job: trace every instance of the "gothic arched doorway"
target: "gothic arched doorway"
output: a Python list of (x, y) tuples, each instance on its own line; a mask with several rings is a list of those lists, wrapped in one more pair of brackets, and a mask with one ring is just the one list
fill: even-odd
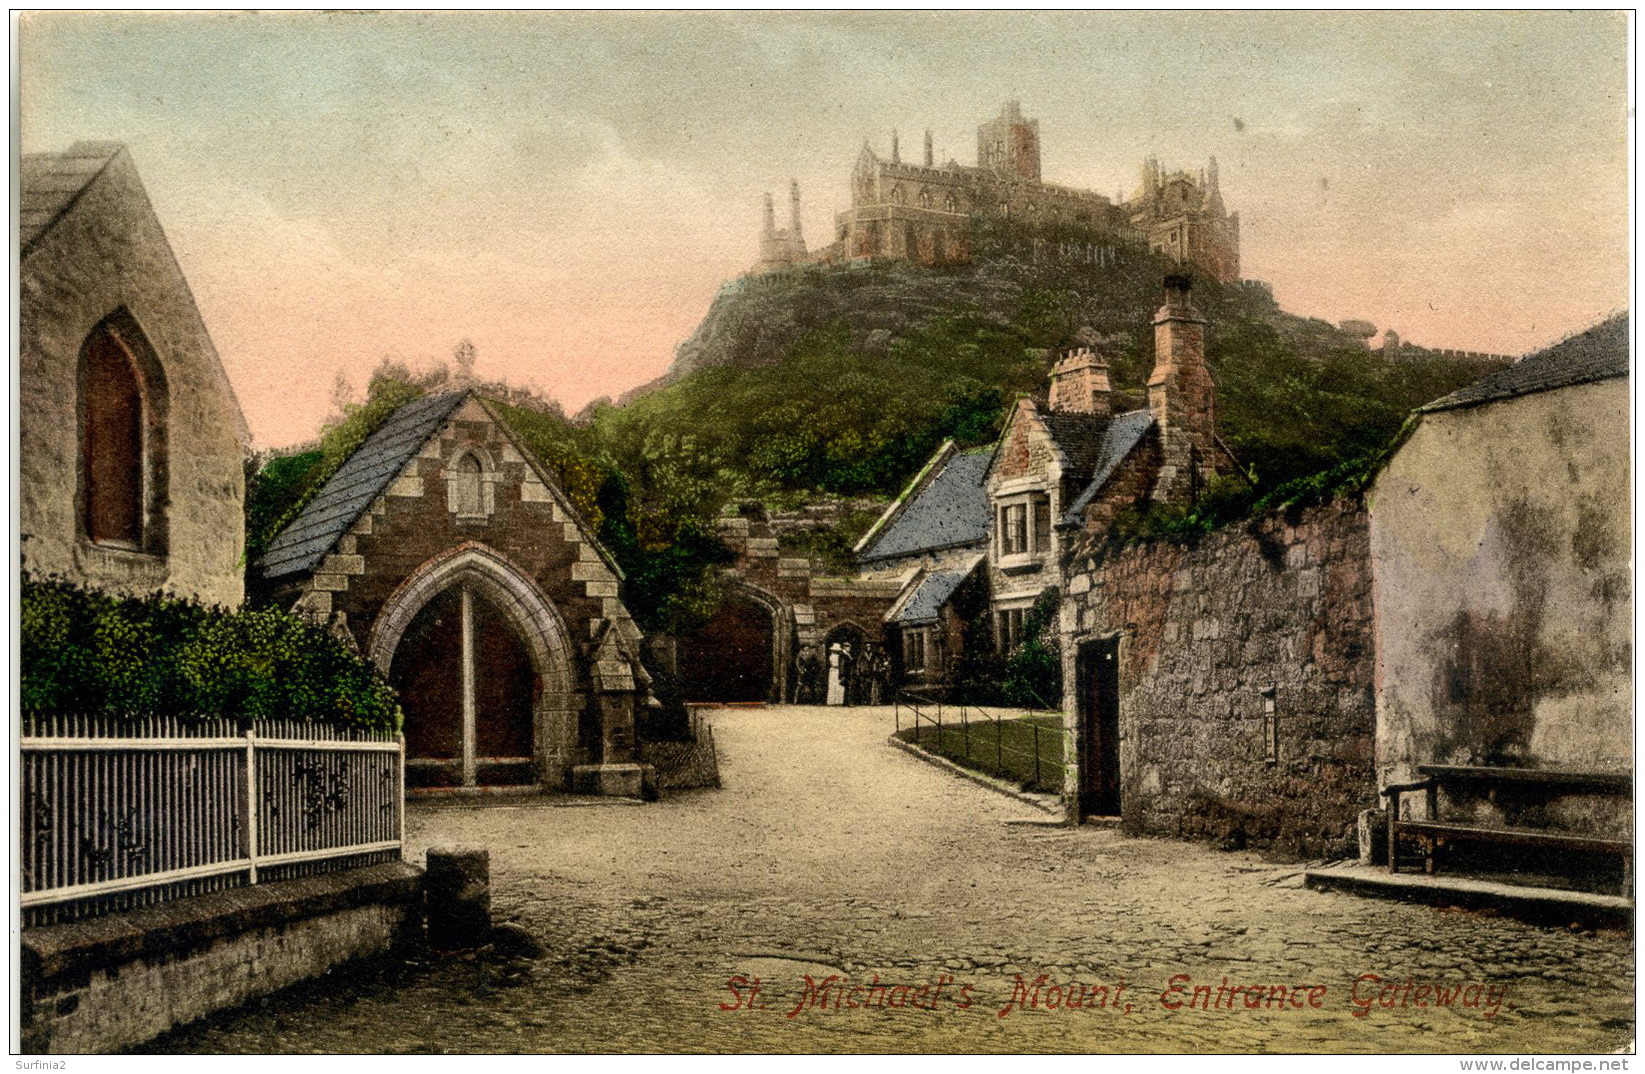
[(409, 775), (417, 775), (416, 783), (432, 786), (522, 784), (534, 781), (534, 719), (539, 684), (527, 650), (514, 628), (479, 589), (459, 582), (429, 600), (403, 633), (391, 664), (389, 680), (401, 696)]
[(847, 622), (834, 627), (825, 635), (822, 645), (825, 674), (824, 703), (830, 705), (859, 705), (869, 703), (870, 686), (869, 665), (870, 651), (868, 637), (865, 631), (854, 623)]
[(543, 782), (562, 785), (578, 751), (578, 715), (566, 631), (557, 613), (534, 585), (491, 549), (471, 544), (424, 564), (388, 599), (372, 631), (370, 656), (400, 694), (407, 750), (407, 783), (413, 787), (499, 786)]
[(771, 611), (742, 592), (728, 592), (714, 616), (697, 631), (680, 639), (678, 665), (684, 697), (691, 701), (758, 702), (772, 697), (776, 625)]

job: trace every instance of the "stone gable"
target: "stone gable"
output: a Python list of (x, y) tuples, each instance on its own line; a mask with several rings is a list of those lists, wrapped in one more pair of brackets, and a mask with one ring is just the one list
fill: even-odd
[[(311, 573), (276, 590), (283, 602), (333, 627), (387, 673), (402, 631), (432, 593), (464, 570), (482, 572), (486, 597), (524, 627), (528, 647), (539, 665), (537, 763), (543, 784), (569, 789), (576, 766), (632, 762), (635, 748), (631, 712), (607, 702), (612, 691), (629, 700), (649, 683), (639, 663), (640, 632), (621, 597), (621, 577), (612, 561), (548, 473), (532, 461), (482, 400), (470, 398), (422, 446)], [(478, 463), (478, 495), (466, 497), (459, 487)], [(615, 654), (630, 665), (626, 676), (614, 671)]]
[[(108, 161), (54, 222), (34, 238), (19, 266), (19, 368), (21, 552), (26, 569), (112, 592), (145, 593), (159, 589), (231, 608), (243, 600), (244, 490), (243, 451), (249, 445), (244, 420), (193, 298), (127, 152), (110, 146)], [(146, 386), (152, 411), (163, 424), (163, 446), (148, 471), (151, 539), (139, 550), (94, 543), (86, 536), (81, 462), (80, 349), (98, 327), (115, 321), (155, 365)]]

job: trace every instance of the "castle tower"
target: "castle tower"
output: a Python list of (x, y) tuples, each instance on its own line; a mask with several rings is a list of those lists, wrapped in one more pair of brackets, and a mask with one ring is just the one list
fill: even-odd
[(1111, 413), (1109, 370), (1107, 360), (1087, 348), (1077, 348), (1070, 351), (1053, 366), (1050, 379), (1049, 410), (1107, 416)]
[(1000, 175), (1039, 181), (1041, 177), (1041, 165), (1038, 121), (1024, 118), (1018, 101), (1007, 101), (999, 116), (980, 125), (978, 129), (978, 167), (990, 170)]
[(924, 167), (929, 168), (934, 167), (934, 147), (932, 133), (928, 128), (924, 136)]
[(1215, 388), (1205, 360), (1204, 337), (1205, 320), (1190, 300), (1191, 277), (1173, 274), (1165, 277), (1165, 302), (1154, 318), (1156, 363), (1148, 382), (1148, 403), (1159, 431), (1162, 448), (1162, 465), (1152, 496), (1157, 502), (1192, 503), (1204, 492), (1215, 471)]

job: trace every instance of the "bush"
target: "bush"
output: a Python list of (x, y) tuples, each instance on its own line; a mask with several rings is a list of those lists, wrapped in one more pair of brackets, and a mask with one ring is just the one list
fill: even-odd
[(290, 613), (269, 608), (231, 612), (157, 594), (142, 598), (119, 598), (93, 593), (56, 579), (39, 580), (24, 576), (21, 595), (21, 705), (27, 711), (136, 716), (162, 714), (190, 717), (284, 718), (317, 721), (366, 730), (398, 731), (401, 715), (393, 692), (372, 668), (327, 632)]

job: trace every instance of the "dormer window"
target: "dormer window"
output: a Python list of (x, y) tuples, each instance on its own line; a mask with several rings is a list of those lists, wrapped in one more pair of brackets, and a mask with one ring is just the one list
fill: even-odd
[(1007, 568), (1037, 564), (1051, 551), (1052, 537), (1050, 504), (1048, 496), (1042, 491), (1032, 491), (998, 500), (996, 508), (996, 546), (1000, 567)]

